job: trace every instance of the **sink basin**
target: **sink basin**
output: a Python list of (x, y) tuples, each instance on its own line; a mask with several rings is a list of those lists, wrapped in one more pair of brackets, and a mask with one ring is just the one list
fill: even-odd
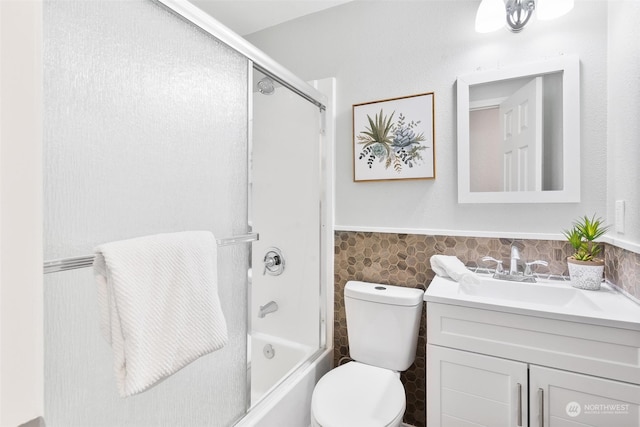
[(513, 282), (483, 278), (480, 284), (469, 285), (461, 283), (457, 291), (465, 295), (488, 298), (531, 304), (556, 306), (583, 305), (584, 307), (597, 310), (599, 308), (581, 292), (577, 289), (561, 284), (528, 283), (522, 282)]
[(640, 330), (640, 305), (605, 283), (598, 292), (573, 288), (569, 282), (563, 281), (540, 280), (536, 283), (516, 282), (495, 279), (488, 275), (480, 275), (480, 284), (459, 283), (451, 279), (436, 276), (429, 285), (424, 295), (425, 301), (522, 314), (609, 326), (613, 326), (636, 330)]

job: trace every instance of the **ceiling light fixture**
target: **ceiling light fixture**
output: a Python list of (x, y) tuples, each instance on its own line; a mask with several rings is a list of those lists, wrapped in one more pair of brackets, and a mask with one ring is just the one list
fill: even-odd
[(574, 6), (574, 0), (482, 0), (477, 12), (475, 26), (477, 32), (483, 33), (495, 31), (503, 27), (506, 23), (510, 31), (517, 33), (520, 32), (529, 21), (535, 9), (537, 14), (537, 18), (541, 20), (548, 20), (557, 18), (569, 12)]

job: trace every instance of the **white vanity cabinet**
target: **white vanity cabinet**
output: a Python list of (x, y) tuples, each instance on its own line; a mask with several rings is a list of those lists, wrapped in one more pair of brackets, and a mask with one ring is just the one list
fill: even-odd
[(572, 427), (577, 426), (612, 427), (640, 427), (640, 386), (623, 382), (592, 376), (532, 365), (529, 369), (529, 391), (531, 410), (530, 426)]
[(427, 344), (427, 427), (440, 426), (490, 426), (495, 427), (522, 426), (527, 418), (527, 364), (499, 358)]
[(431, 301), (427, 299), (427, 427), (514, 427), (519, 426), (542, 427), (640, 427), (640, 329), (631, 329), (601, 324), (591, 324), (544, 316), (537, 312), (530, 315), (521, 310), (486, 309), (479, 305), (469, 307)]

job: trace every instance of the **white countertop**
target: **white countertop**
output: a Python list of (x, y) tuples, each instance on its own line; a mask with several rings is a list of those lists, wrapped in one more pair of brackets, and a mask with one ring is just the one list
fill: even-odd
[(536, 283), (520, 283), (493, 279), (487, 275), (479, 275), (484, 283), (474, 285), (460, 284), (448, 278), (436, 277), (428, 287), (424, 295), (425, 301), (533, 316), (635, 330), (640, 330), (640, 305), (605, 283), (598, 292), (572, 288), (569, 282), (551, 281), (540, 281)]

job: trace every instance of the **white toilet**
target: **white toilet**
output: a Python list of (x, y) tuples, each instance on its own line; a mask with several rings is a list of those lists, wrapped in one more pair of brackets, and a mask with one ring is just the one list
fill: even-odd
[(311, 409), (311, 426), (316, 427), (395, 427), (401, 425), (406, 406), (405, 392), (398, 373), (408, 369), (415, 359), (418, 334), (423, 301), (423, 290), (354, 281), (346, 283), (344, 294), (350, 355), (355, 360), (332, 370), (322, 377), (313, 390)]

